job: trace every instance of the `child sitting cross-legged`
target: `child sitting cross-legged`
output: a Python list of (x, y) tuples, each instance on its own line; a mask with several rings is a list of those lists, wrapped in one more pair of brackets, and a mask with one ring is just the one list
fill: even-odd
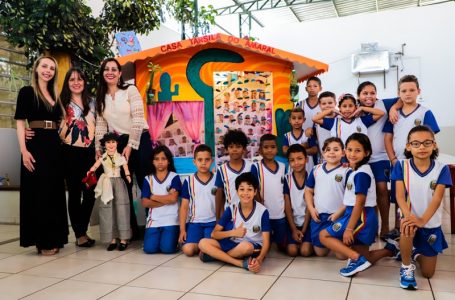
[(225, 211), (212, 232), (211, 239), (205, 238), (199, 242), (200, 256), (201, 260), (208, 261), (215, 259), (240, 267), (255, 273), (259, 272), (270, 246), (270, 231), (269, 214), (266, 208), (254, 199), (258, 189), (258, 182), (251, 172), (247, 172), (238, 176), (235, 181), (235, 185), (240, 201), (238, 204), (231, 204)]

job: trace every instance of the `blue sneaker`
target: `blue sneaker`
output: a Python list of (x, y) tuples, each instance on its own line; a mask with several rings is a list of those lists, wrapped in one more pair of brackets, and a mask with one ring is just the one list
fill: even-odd
[(388, 239), (386, 242), (385, 246), (384, 248), (392, 252), (393, 253), (392, 258), (397, 259), (400, 254), (399, 242), (396, 242), (398, 241), (392, 239)]
[(353, 275), (366, 269), (371, 266), (371, 264), (364, 256), (360, 256), (357, 260), (348, 260), (348, 265), (345, 267), (340, 269), (340, 274), (345, 277), (348, 277)]
[[(416, 248), (414, 247), (413, 247), (411, 255), (411, 262), (416, 262), (417, 258), (420, 254), (416, 252)], [(401, 253), (399, 250), (398, 252), (393, 258), (397, 261), (402, 261)]]
[(385, 234), (380, 236), (380, 239), (386, 242), (390, 239), (394, 240), (398, 240), (400, 237), (400, 231), (396, 228)]
[(416, 268), (414, 264), (411, 264), (407, 267), (401, 266), (400, 271), (400, 286), (404, 289), (412, 290), (416, 290), (417, 288), (417, 284), (415, 279), (414, 272)]

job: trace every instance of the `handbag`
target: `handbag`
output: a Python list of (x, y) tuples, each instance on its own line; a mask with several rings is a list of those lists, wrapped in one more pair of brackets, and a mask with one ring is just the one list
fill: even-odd
[(89, 172), (86, 177), (85, 176), (82, 180), (82, 184), (83, 182), (88, 190), (90, 188), (97, 184), (97, 178), (95, 173), (93, 172)]

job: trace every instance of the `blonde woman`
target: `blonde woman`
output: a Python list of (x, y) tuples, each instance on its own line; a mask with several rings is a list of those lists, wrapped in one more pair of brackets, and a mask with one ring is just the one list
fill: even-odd
[[(24, 247), (36, 246), (39, 254), (46, 255), (54, 255), (68, 242), (68, 228), (65, 193), (61, 159), (61, 140), (58, 133), (59, 123), (62, 118), (63, 110), (57, 94), (57, 63), (54, 58), (47, 56), (41, 56), (34, 64), (32, 73), (31, 86), (25, 86), (19, 91), (15, 116), (17, 123), (17, 134), (22, 158), (20, 196), (20, 245)], [(33, 139), (26, 141), (25, 135), (26, 121), (34, 133)]]

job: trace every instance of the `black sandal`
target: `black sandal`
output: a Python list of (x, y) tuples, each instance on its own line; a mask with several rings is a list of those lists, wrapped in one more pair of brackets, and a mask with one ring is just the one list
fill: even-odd
[(118, 248), (119, 251), (125, 251), (127, 249), (128, 245), (129, 244), (120, 242)]
[(108, 245), (107, 250), (108, 251), (112, 251), (116, 249), (117, 247), (117, 243), (112, 243)]

